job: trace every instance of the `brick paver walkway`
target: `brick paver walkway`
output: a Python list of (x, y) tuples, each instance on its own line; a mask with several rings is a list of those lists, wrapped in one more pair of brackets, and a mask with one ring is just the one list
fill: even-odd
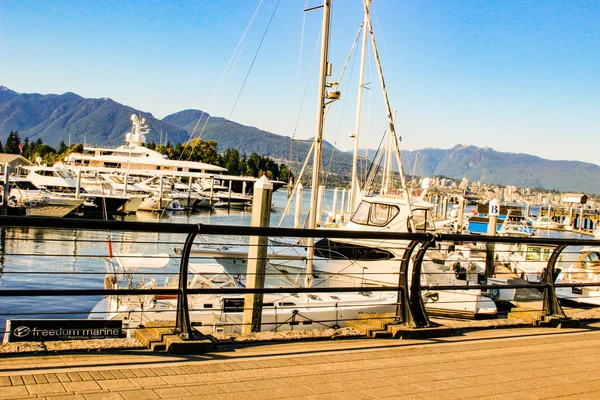
[(530, 399), (547, 398), (600, 399), (599, 363), (600, 355), (600, 331), (593, 325), (588, 329), (563, 330), (536, 328), (506, 329), (467, 333), (458, 337), (421, 341), (373, 340), (368, 339), (285, 343), (226, 349), (211, 354), (186, 356), (138, 352), (3, 357), (0, 361), (0, 399), (169, 399), (370, 399), (374, 398), (447, 399), (476, 398), (495, 399), (517, 398)]

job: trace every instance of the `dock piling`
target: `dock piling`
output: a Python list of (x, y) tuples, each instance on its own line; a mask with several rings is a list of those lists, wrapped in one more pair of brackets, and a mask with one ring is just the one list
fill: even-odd
[[(264, 288), (265, 282), (268, 236), (250, 236), (249, 245), (247, 269), (247, 289)], [(256, 227), (268, 227), (270, 223), (271, 200), (273, 189), (273, 185), (264, 175), (254, 184), (253, 195), (253, 202), (251, 218), (251, 226)], [(250, 293), (245, 295), (243, 319), (243, 333), (260, 332), (262, 315), (263, 297), (263, 293)]]

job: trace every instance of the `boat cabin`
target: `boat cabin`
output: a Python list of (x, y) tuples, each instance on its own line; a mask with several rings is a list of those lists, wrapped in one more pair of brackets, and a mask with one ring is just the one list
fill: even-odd
[[(412, 232), (408, 207), (403, 199), (389, 197), (377, 196), (363, 199), (352, 216), (348, 228), (358, 230), (380, 230), (385, 227), (393, 232)], [(415, 201), (412, 205), (412, 215), (415, 227), (417, 232), (435, 231), (435, 226), (431, 212), (433, 206), (428, 203)]]

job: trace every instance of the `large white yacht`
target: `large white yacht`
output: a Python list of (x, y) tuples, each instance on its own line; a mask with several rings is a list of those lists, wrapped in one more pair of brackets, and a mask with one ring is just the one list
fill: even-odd
[[(149, 177), (158, 176), (176, 176), (187, 182), (192, 179), (204, 190), (199, 193), (207, 197), (211, 194), (210, 189), (211, 185), (226, 188), (217, 192), (216, 188), (212, 193), (216, 200), (232, 203), (240, 201), (246, 203), (251, 200), (252, 189), (256, 178), (224, 175), (228, 169), (211, 164), (193, 161), (175, 160), (168, 159), (167, 156), (145, 146), (146, 136), (149, 132), (145, 119), (135, 115), (131, 115), (132, 125), (131, 131), (125, 134), (125, 145), (114, 148), (97, 146), (84, 146), (84, 153), (71, 153), (66, 160), (68, 167), (75, 167), (125, 173), (131, 176)], [(286, 183), (273, 181), (275, 191)], [(243, 198), (239, 199), (241, 194)]]

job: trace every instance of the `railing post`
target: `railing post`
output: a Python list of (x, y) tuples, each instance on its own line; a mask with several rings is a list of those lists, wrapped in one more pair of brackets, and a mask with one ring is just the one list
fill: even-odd
[(407, 325), (411, 325), (414, 324), (414, 318), (411, 311), (408, 293), (408, 283), (407, 274), (410, 261), (413, 252), (419, 243), (417, 240), (412, 240), (404, 251), (399, 273), (399, 280), (398, 287), (399, 287), (397, 299), (396, 318), (401, 322)]
[[(249, 242), (246, 284), (247, 288), (252, 289), (256, 288), (263, 289), (265, 284), (266, 267), (268, 236), (251, 236)], [(256, 227), (268, 227), (270, 220), (271, 198), (273, 188), (273, 184), (264, 176), (254, 184), (251, 222), (251, 226)], [(260, 332), (261, 328), (263, 301), (263, 293), (250, 293), (245, 295), (244, 303), (243, 322), (242, 333)]]
[(409, 305), (413, 319), (414, 327), (419, 328), (423, 328), (431, 326), (430, 322), (425, 311), (425, 307), (423, 302), (421, 290), (421, 272), (423, 259), (429, 247), (435, 242), (436, 238), (435, 236), (428, 234), (431, 237), (425, 241), (417, 253), (413, 265), (410, 288)]
[(557, 297), (554, 284), (555, 274), (555, 264), (563, 250), (568, 246), (564, 244), (557, 247), (552, 254), (548, 262), (544, 276), (544, 284), (545, 282), (542, 316), (552, 316), (564, 319), (568, 318), (567, 317), (562, 308)]
[(192, 334), (190, 317), (189, 316), (189, 309), (187, 297), (188, 285), (188, 281), (189, 259), (192, 245), (196, 237), (197, 233), (190, 233), (187, 237), (183, 248), (181, 254), (178, 295), (177, 310), (177, 314), (175, 332), (180, 333), (183, 338), (189, 339)]

